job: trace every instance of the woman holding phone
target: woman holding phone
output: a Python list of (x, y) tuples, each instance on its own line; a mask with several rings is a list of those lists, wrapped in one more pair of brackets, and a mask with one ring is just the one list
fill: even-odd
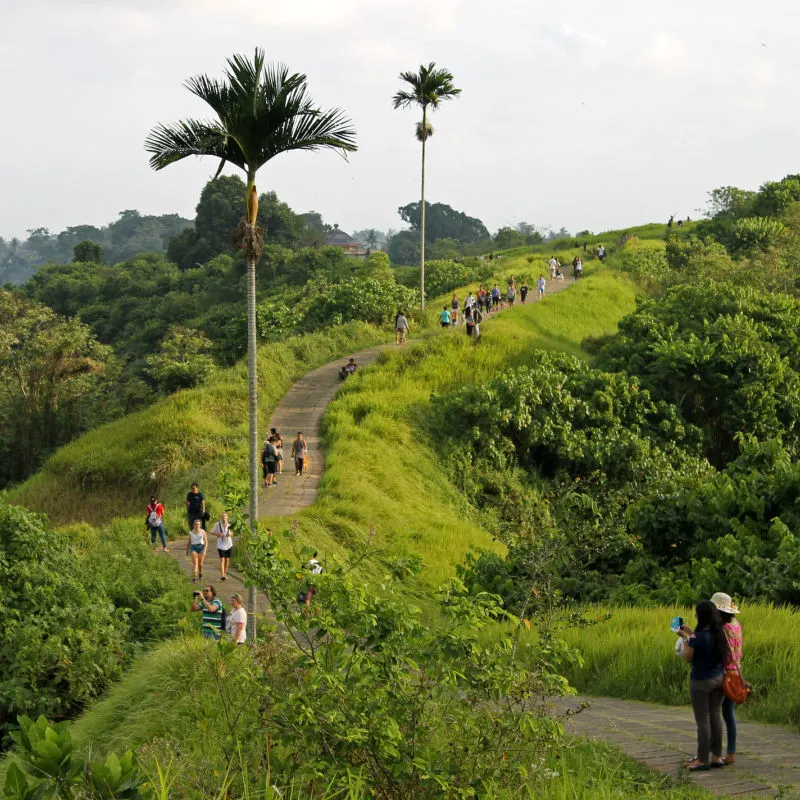
[(681, 626), (679, 634), (684, 641), (683, 658), (692, 664), (690, 680), (690, 695), (697, 728), (697, 756), (683, 765), (690, 771), (706, 771), (712, 768), (724, 767), (727, 763), (722, 757), (722, 723), (721, 706), (722, 702), (723, 664), (728, 648), (720, 616), (715, 605), (709, 600), (703, 600), (696, 606), (697, 624), (694, 632), (686, 625)]

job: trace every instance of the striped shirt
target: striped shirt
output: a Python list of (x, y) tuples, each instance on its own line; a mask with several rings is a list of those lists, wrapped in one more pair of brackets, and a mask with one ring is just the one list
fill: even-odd
[(219, 635), (222, 629), (222, 604), (219, 599), (215, 598), (208, 604), (215, 607), (217, 611), (209, 611), (203, 603), (202, 608), (202, 616), (201, 631), (210, 633), (215, 636)]

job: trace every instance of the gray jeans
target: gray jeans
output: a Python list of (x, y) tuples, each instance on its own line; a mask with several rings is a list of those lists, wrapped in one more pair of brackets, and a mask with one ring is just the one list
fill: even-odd
[(699, 680), (691, 679), (690, 684), (690, 695), (697, 728), (697, 759), (704, 763), (709, 762), (709, 753), (720, 757), (722, 753), (722, 722), (721, 705), (723, 696), (722, 689), (723, 677), (721, 676), (706, 680)]

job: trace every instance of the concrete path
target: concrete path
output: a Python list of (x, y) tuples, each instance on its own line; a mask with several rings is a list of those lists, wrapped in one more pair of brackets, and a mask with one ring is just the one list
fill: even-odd
[[(737, 760), (735, 765), (703, 772), (689, 773), (681, 768), (682, 763), (694, 757), (696, 749), (696, 731), (691, 706), (669, 706), (607, 698), (576, 698), (561, 698), (553, 702), (557, 711), (573, 710), (577, 712), (565, 721), (566, 732), (584, 737), (599, 739), (618, 746), (628, 755), (656, 770), (676, 778), (686, 776), (695, 784), (719, 796), (732, 797), (765, 797), (800, 798), (800, 735), (785, 728), (740, 720), (737, 725)], [(580, 710), (583, 703), (588, 703), (588, 708)]]

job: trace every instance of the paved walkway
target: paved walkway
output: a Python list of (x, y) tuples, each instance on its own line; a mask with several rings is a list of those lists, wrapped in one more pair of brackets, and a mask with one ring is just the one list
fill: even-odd
[[(697, 785), (719, 796), (734, 797), (767, 797), (800, 798), (800, 735), (785, 728), (746, 721), (738, 721), (737, 760), (735, 765), (706, 772), (688, 773), (680, 765), (695, 755), (697, 735), (690, 706), (669, 706), (607, 698), (559, 698), (554, 704), (558, 711), (573, 709), (579, 712), (564, 721), (567, 732), (584, 737), (599, 739), (618, 746), (628, 755), (657, 771), (676, 777), (684, 775)], [(583, 703), (590, 704), (585, 710), (578, 711)]]

